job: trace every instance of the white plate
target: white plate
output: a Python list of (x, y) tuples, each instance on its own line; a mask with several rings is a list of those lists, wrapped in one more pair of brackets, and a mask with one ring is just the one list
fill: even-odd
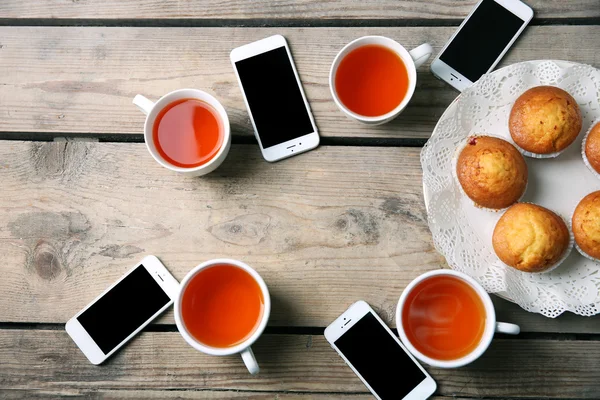
[(516, 98), (530, 87), (541, 85), (558, 86), (569, 92), (579, 104), (583, 118), (582, 132), (576, 141), (558, 157), (553, 159), (526, 159), (529, 169), (528, 187), (523, 201), (539, 204), (558, 213), (570, 221), (571, 215), (579, 200), (590, 192), (600, 189), (600, 181), (584, 165), (581, 155), (582, 138), (593, 120), (600, 117), (600, 71), (590, 66), (563, 61), (540, 60), (515, 64), (486, 75), (460, 95), (445, 111), (421, 153), (424, 193), (429, 225), (436, 248), (446, 259), (451, 268), (464, 272), (476, 279), (491, 293), (496, 293), (518, 304), (524, 309), (551, 317), (555, 317), (566, 311), (589, 316), (600, 313), (600, 264), (587, 259), (574, 251), (560, 267), (550, 273), (534, 274), (524, 273), (503, 265), (494, 253), (491, 243), (492, 231), (502, 212), (491, 212), (475, 207), (470, 200), (462, 194), (453, 176), (451, 166), (456, 147), (470, 134), (493, 134), (512, 142), (508, 129), (508, 115)]

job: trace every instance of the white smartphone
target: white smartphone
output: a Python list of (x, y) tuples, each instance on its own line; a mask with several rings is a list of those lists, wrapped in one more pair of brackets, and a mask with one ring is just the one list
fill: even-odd
[(430, 69), (435, 76), (461, 91), (470, 86), (484, 74), (491, 71), (505, 54), (533, 17), (533, 10), (524, 3), (518, 0), (481, 0), (470, 13), (431, 64)]
[(288, 46), (284, 36), (276, 35), (236, 48), (231, 52), (230, 56), (255, 133), (264, 158), (271, 163), (315, 148), (319, 143), (319, 135)]
[(142, 261), (67, 322), (66, 330), (76, 344), (92, 364), (100, 364), (132, 338), (154, 319), (171, 305), (179, 290), (179, 283), (155, 256), (147, 256)]
[(419, 400), (426, 399), (436, 391), (436, 383), (401, 343), (400, 341), (365, 301), (358, 301), (351, 306), (325, 330), (325, 336), (327, 340), (357, 375), (377, 399), (386, 400), (390, 399)]

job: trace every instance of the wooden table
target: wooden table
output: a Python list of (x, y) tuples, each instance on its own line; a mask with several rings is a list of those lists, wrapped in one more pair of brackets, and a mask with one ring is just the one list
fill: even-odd
[[(354, 38), (372, 33), (388, 36), (411, 48), (427, 40), (438, 51), (472, 7), (475, 1), (418, 0), (338, 1), (96, 0), (0, 1), (0, 342), (0, 398), (82, 397), (87, 398), (370, 399), (368, 391), (323, 339), (323, 328), (355, 300), (366, 299), (391, 326), (396, 302), (405, 285), (421, 272), (447, 266), (433, 247), (423, 203), (419, 154), (436, 121), (458, 93), (432, 76), (427, 65), (420, 68), (416, 95), (401, 117), (382, 127), (367, 127), (345, 118), (331, 100), (327, 83), (329, 67), (337, 51)], [(177, 333), (171, 310), (102, 366), (91, 366), (66, 335), (63, 323), (146, 254), (157, 254), (178, 279), (203, 260), (224, 256), (242, 259), (260, 271), (270, 288), (274, 304), (268, 328), (254, 349), (262, 369), (260, 376), (250, 377), (239, 357), (210, 357), (194, 351)], [(439, 386), (437, 399), (600, 398), (600, 317), (585, 318), (567, 314), (554, 320), (528, 313), (503, 300), (495, 299), (499, 319), (521, 324), (523, 333), (517, 337), (498, 336), (483, 358), (468, 367), (455, 370), (429, 369)], [(231, 48), (278, 32), (287, 37), (322, 137), (322, 146), (315, 151), (271, 165), (261, 158), (228, 57)], [(207, 177), (191, 179), (167, 171), (153, 161), (142, 142), (143, 115), (130, 103), (137, 92), (155, 99), (169, 91), (185, 87), (200, 88), (213, 94), (224, 103), (232, 123), (233, 145), (225, 164)], [(537, 16), (501, 64), (537, 59), (563, 59), (600, 66), (600, 0), (528, 0)]]

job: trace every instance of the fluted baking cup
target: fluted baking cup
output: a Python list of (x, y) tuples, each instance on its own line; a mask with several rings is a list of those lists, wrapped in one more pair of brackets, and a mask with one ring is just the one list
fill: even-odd
[(583, 256), (588, 259), (597, 263), (600, 263), (600, 259), (597, 259), (587, 254), (583, 249), (582, 250), (576, 242), (575, 245), (574, 245), (577, 251)]
[(586, 145), (588, 137), (594, 127), (598, 124), (600, 124), (600, 118), (597, 118), (597, 119), (593, 121), (590, 127), (586, 133), (582, 142), (582, 149), (581, 147), (582, 158), (584, 163), (591, 172), (599, 179), (600, 179), (600, 173), (593, 168), (589, 161), (587, 157), (586, 150)]
[(525, 156), (531, 158), (540, 159), (544, 159), (555, 158), (565, 151), (569, 146), (562, 150), (557, 152), (544, 154), (540, 153), (535, 153), (525, 150), (518, 145), (511, 136), (511, 138), (513, 141), (512, 143), (519, 152)]
[[(582, 249), (581, 249), (577, 243), (578, 242), (574, 242), (574, 246), (579, 253), (586, 258), (590, 260), (595, 262), (600, 263), (600, 259), (597, 259), (593, 257), (588, 254)], [(582, 198), (578, 202), (573, 209), (571, 213), (571, 223), (570, 227), (572, 228), (573, 217), (575, 213), (575, 211), (581, 202), (587, 195)], [(574, 236), (573, 230), (571, 228), (572, 235)], [(593, 193), (592, 191), (590, 194)]]
[[(500, 260), (501, 263), (505, 266), (520, 271), (524, 273), (539, 274), (549, 273), (559, 267), (568, 257), (570, 255), (574, 245), (574, 236), (571, 225), (570, 221), (566, 219), (562, 215), (552, 210), (545, 207), (544, 208), (552, 212), (560, 217), (566, 225), (569, 233), (569, 243), (562, 256), (558, 261), (543, 271), (522, 271), (505, 263)], [(542, 207), (541, 205), (533, 203), (527, 202), (522, 203), (525, 204), (530, 204)], [(497, 255), (495, 256), (499, 259)]]

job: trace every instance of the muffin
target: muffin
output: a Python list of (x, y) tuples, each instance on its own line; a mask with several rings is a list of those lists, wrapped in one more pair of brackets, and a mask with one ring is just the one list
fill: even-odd
[(524, 158), (514, 146), (503, 139), (487, 136), (472, 136), (467, 139), (467, 143), (458, 156), (456, 168), (457, 178), (466, 195), (478, 205), (489, 209), (500, 209), (508, 207), (518, 201), (526, 190), (528, 171)]
[(554, 267), (564, 257), (570, 246), (570, 234), (567, 226), (561, 217), (546, 208), (537, 205), (526, 203), (517, 203), (508, 209), (498, 222), (493, 232), (492, 241), (494, 250), (498, 257), (506, 264), (512, 267), (525, 272), (544, 272)]
[(509, 128), (511, 136), (516, 144), (527, 152), (545, 155), (560, 152), (570, 145), (577, 138), (582, 126), (582, 119), (579, 106), (570, 94), (560, 88), (549, 86), (539, 86), (530, 89), (525, 92), (517, 99), (512, 108), (509, 119)]
[(572, 219), (573, 233), (579, 251), (593, 259), (600, 260), (600, 191), (596, 191), (583, 198), (575, 209)]
[(587, 135), (584, 151), (588, 162), (591, 168), (600, 174), (600, 122), (597, 122), (591, 129)]

